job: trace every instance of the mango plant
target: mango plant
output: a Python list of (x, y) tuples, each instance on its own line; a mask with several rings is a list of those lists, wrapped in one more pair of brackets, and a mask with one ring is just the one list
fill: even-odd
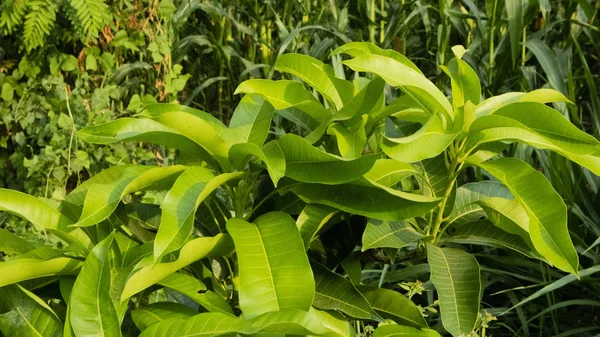
[[(236, 91), (244, 95), (227, 126), (207, 113), (177, 104), (149, 104), (137, 118), (124, 118), (80, 130), (78, 136), (91, 143), (148, 142), (178, 149), (179, 165), (122, 165), (109, 168), (76, 187), (58, 207), (16, 191), (0, 189), (0, 210), (23, 218), (44, 233), (45, 242), (29, 242), (9, 231), (1, 230), (0, 250), (6, 255), (0, 265), (0, 330), (6, 336), (174, 336), (299, 335), (322, 336), (484, 336), (487, 320), (479, 300), (485, 288), (477, 258), (471, 253), (481, 246), (510, 250), (578, 276), (578, 255), (568, 234), (566, 205), (541, 172), (518, 159), (507, 157), (505, 149), (516, 142), (558, 153), (598, 175), (600, 171), (600, 143), (571, 124), (547, 103), (569, 102), (561, 93), (546, 88), (527, 93), (513, 92), (482, 100), (480, 83), (473, 69), (461, 59), (466, 50), (454, 46), (455, 57), (442, 69), (452, 80), (451, 100), (402, 54), (367, 43), (348, 43), (333, 52), (353, 72), (354, 81), (345, 80), (341, 65), (334, 67), (302, 54), (283, 54), (274, 67), (290, 80), (247, 80)], [(405, 295), (385, 279), (388, 268), (407, 273), (425, 269), (427, 284), (400, 284), (410, 292)], [(385, 266), (377, 283), (369, 282), (367, 266), (384, 260)], [(436, 288), (428, 303), (412, 301), (426, 288)], [(403, 95), (388, 103), (385, 94), (398, 89)]]

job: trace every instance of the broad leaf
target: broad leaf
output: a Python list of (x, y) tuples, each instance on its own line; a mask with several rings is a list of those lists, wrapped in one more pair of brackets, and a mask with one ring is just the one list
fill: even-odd
[(511, 92), (491, 97), (482, 102), (476, 106), (476, 113), (477, 117), (488, 115), (499, 109), (512, 103), (521, 102), (529, 102), (547, 104), (545, 103), (560, 102), (570, 102), (563, 94), (558, 91), (551, 89), (537, 89), (527, 93), (521, 92)]
[(285, 157), (286, 163), (286, 176), (301, 182), (328, 184), (339, 184), (351, 181), (359, 177), (368, 172), (373, 165), (376, 159), (376, 155), (367, 155), (354, 159), (347, 159), (339, 157), (313, 147), (309, 142), (302, 138), (291, 134), (288, 134), (277, 140)]
[(338, 149), (342, 157), (347, 158), (356, 158), (360, 157), (363, 151), (367, 138), (365, 127), (368, 120), (368, 115), (363, 115), (361, 119), (357, 120), (353, 125), (345, 125), (349, 123), (337, 122), (333, 122), (329, 127), (327, 133), (335, 137), (337, 142)]
[(182, 174), (178, 178), (173, 186), (169, 191), (161, 205), (162, 213), (160, 226), (154, 244), (154, 255), (155, 261), (158, 261), (161, 257), (182, 247), (185, 243), (193, 228), (195, 212), (198, 206), (217, 188), (230, 180), (241, 177), (244, 173), (242, 172), (226, 173), (215, 176), (207, 169), (202, 167), (190, 167)]
[(420, 74), (423, 75), (420, 69), (411, 61), (405, 56), (398, 52), (392, 49), (383, 49), (377, 46), (376, 44), (367, 42), (351, 42), (343, 45), (339, 47), (332, 52), (333, 55), (344, 53), (349, 55), (355, 57), (362, 55), (368, 55), (370, 54), (384, 56), (392, 59), (403, 64), (408, 67)]
[(293, 309), (308, 310), (312, 302), (314, 291), (314, 281), (303, 243), (294, 220), (287, 214), (280, 212), (271, 212), (258, 217), (252, 224), (237, 218), (230, 219), (227, 223), (228, 232), (232, 235), (234, 241), (239, 262), (240, 283), (239, 288), (240, 306), (246, 317), (251, 318), (272, 311), (277, 311), (285, 309)]
[(203, 258), (210, 257), (214, 257), (227, 255), (233, 251), (233, 243), (230, 236), (226, 234), (219, 234), (213, 237), (202, 237), (194, 239), (186, 243), (180, 250), (178, 259), (172, 262), (158, 263), (154, 264), (154, 259), (152, 255), (139, 262), (125, 284), (121, 297), (122, 302), (139, 292), (163, 280), (173, 273)]
[(440, 337), (440, 334), (434, 330), (430, 329), (420, 329), (412, 327), (400, 325), (390, 324), (381, 325), (377, 328), (372, 336), (375, 337)]
[(57, 316), (45, 302), (34, 294), (19, 285), (12, 285), (8, 286), (0, 287), (0, 333), (5, 336), (52, 336), (63, 337), (63, 324)]
[(68, 226), (72, 224), (72, 221), (55, 209), (43, 201), (39, 199), (21, 192), (5, 189), (0, 189), (0, 212), (7, 212), (22, 218), (28, 221), (35, 226), (38, 230), (53, 229), (66, 231)]
[(317, 308), (325, 310), (338, 310), (351, 317), (359, 319), (374, 320), (382, 320), (373, 310), (367, 300), (354, 286), (351, 282), (340, 275), (328, 270), (326, 267), (320, 264), (313, 264), (313, 269), (315, 276), (315, 294), (313, 304)]
[(440, 305), (441, 316), (444, 327), (455, 337), (471, 334), (476, 324), (479, 311), (481, 284), (480, 269), (477, 260), (471, 255), (461, 250), (452, 248), (440, 248), (432, 244), (427, 244), (428, 260), (431, 267), (431, 280), (436, 288)]
[(110, 251), (111, 245), (114, 239), (114, 235), (110, 235), (94, 247), (87, 258), (76, 280), (71, 293), (69, 304), (71, 313), (70, 318), (70, 322), (73, 330), (77, 336), (96, 336), (100, 335), (113, 336), (121, 336), (119, 316), (111, 298), (110, 290), (112, 285), (111, 278)]
[(233, 145), (230, 150), (229, 156), (234, 168), (241, 170), (243, 170), (250, 159), (254, 156), (263, 162), (274, 185), (277, 186), (279, 180), (285, 175), (286, 167), (285, 157), (277, 141), (274, 140), (261, 147), (254, 144), (246, 143), (241, 143)]
[(36, 248), (36, 245), (27, 241), (16, 235), (4, 229), (0, 228), (0, 252), (7, 254), (24, 254)]
[(454, 108), (462, 107), (469, 101), (476, 105), (479, 103), (481, 95), (481, 87), (478, 76), (475, 72), (466, 62), (462, 60), (462, 56), (465, 51), (462, 46), (454, 46), (452, 49), (456, 57), (449, 62), (447, 66), (442, 68), (451, 78), (452, 92), (452, 100)]
[(399, 249), (404, 247), (415, 241), (425, 238), (425, 235), (418, 232), (406, 221), (402, 220), (394, 221), (384, 221), (372, 219), (369, 219), (362, 238), (362, 252), (368, 249), (385, 247), (390, 248), (395, 248)]
[(393, 187), (402, 180), (410, 176), (419, 174), (417, 170), (410, 164), (390, 159), (378, 159), (368, 172), (364, 176), (365, 178), (373, 183), (379, 184), (388, 187)]
[(385, 319), (391, 319), (399, 324), (408, 325), (416, 327), (427, 327), (427, 324), (418, 307), (407, 297), (396, 291), (383, 288), (360, 286), (358, 288), (365, 297), (375, 311)]
[(350, 321), (347, 320), (346, 317), (339, 313), (319, 310), (311, 306), (309, 312), (314, 315), (317, 320), (329, 331), (321, 336), (326, 337), (355, 337), (356, 333)]
[(4, 262), (0, 262), (0, 275), (4, 275), (0, 279), (0, 287), (19, 282), (31, 279), (59, 275), (73, 275), (78, 273), (82, 265), (81, 260), (65, 257), (57, 257), (52, 259), (28, 258), (20, 258)]
[(219, 295), (212, 291), (208, 290), (206, 286), (199, 280), (194, 277), (179, 273), (173, 273), (166, 278), (160, 281), (159, 284), (177, 291), (187, 296), (198, 303), (208, 311), (211, 312), (219, 312), (227, 314), (233, 314), (233, 311), (230, 305)]
[(347, 103), (333, 115), (333, 121), (342, 121), (351, 120), (359, 116), (367, 113), (370, 115), (372, 111), (377, 111), (384, 99), (384, 93), (385, 81), (378, 77), (371, 80)]
[(310, 204), (305, 206), (295, 222), (297, 226), (303, 241), (307, 250), (310, 244), (317, 234), (330, 219), (340, 211), (328, 206), (316, 204)]
[(515, 198), (525, 209), (529, 217), (529, 233), (535, 249), (552, 264), (558, 268), (571, 273), (577, 274), (578, 266), (578, 256), (570, 239), (567, 223), (567, 211), (565, 203), (543, 174), (520, 160), (512, 158), (503, 158), (476, 164), (495, 177), (507, 187)]
[(231, 132), (231, 136), (234, 143), (246, 143), (253, 144), (257, 146), (262, 146), (268, 135), (270, 128), (272, 118), (274, 113), (274, 109), (272, 105), (262, 97), (258, 95), (250, 94), (243, 97), (237, 106), (232, 116), (229, 126)]
[(157, 302), (131, 311), (131, 317), (137, 327), (141, 332), (154, 323), (160, 322), (172, 319), (185, 319), (190, 318), (198, 313), (194, 310), (182, 304), (171, 302)]

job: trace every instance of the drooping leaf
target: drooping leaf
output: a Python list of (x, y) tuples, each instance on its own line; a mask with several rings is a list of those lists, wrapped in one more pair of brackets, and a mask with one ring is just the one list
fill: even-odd
[(240, 283), (239, 288), (240, 306), (246, 317), (251, 318), (272, 311), (291, 309), (308, 310), (312, 302), (314, 291), (314, 281), (303, 243), (298, 230), (294, 221), (288, 214), (280, 212), (271, 212), (258, 217), (252, 224), (237, 218), (230, 219), (227, 223), (228, 232), (232, 235), (234, 241), (239, 262)]
[(543, 103), (542, 104), (557, 102), (570, 102), (561, 92), (551, 89), (542, 88), (525, 93), (523, 92), (511, 92), (491, 97), (477, 105), (476, 112), (477, 117), (479, 117), (491, 114), (498, 109), (512, 103), (521, 102)]
[(333, 121), (342, 121), (351, 120), (363, 114), (367, 114), (376, 109), (381, 100), (383, 101), (385, 81), (378, 77), (373, 79), (367, 84), (347, 103), (333, 115)]
[(363, 118), (358, 120), (353, 125), (344, 125), (349, 123), (337, 122), (333, 122), (329, 127), (327, 133), (335, 137), (337, 142), (339, 152), (343, 158), (356, 158), (360, 157), (363, 151), (367, 138), (365, 127), (368, 120), (368, 115), (362, 115)]
[(338, 213), (336, 209), (328, 206), (316, 204), (310, 204), (305, 206), (295, 222), (297, 226), (303, 241), (307, 250), (311, 242), (323, 227), (332, 217)]
[(162, 210), (160, 226), (154, 244), (154, 257), (156, 262), (166, 254), (175, 251), (184, 245), (193, 228), (195, 212), (198, 206), (217, 188), (230, 180), (241, 177), (244, 173), (242, 172), (224, 173), (215, 177), (208, 169), (201, 167), (190, 167), (178, 177), (173, 186), (169, 191), (161, 205)]
[(567, 226), (567, 212), (565, 203), (560, 196), (553, 188), (544, 175), (525, 163), (515, 158), (502, 158), (477, 164), (495, 177), (506, 186), (514, 197), (525, 209), (529, 217), (529, 234), (535, 248), (541, 255), (558, 268), (571, 273), (577, 274), (578, 266), (578, 257), (570, 238)]
[(481, 95), (481, 87), (478, 76), (475, 72), (466, 62), (462, 60), (462, 56), (461, 52), (465, 52), (462, 46), (455, 46), (452, 49), (456, 57), (449, 62), (446, 68), (441, 68), (451, 77), (452, 93), (452, 98), (453, 106), (456, 108), (463, 106), (469, 101), (476, 105), (479, 103)]
[(125, 300), (139, 292), (159, 282), (175, 272), (203, 258), (222, 256), (229, 254), (233, 249), (233, 242), (228, 234), (218, 234), (213, 237), (202, 237), (194, 239), (186, 243), (180, 250), (178, 259), (172, 262), (158, 263), (154, 264), (154, 259), (152, 255), (139, 262), (125, 284), (121, 297), (121, 301)]
[(413, 175), (418, 175), (418, 171), (410, 164), (390, 159), (378, 159), (368, 172), (364, 176), (368, 181), (388, 187), (393, 187), (402, 180)]
[(120, 322), (118, 314), (110, 295), (111, 283), (110, 248), (114, 238), (113, 234), (109, 236), (93, 248), (87, 258), (73, 286), (71, 293), (69, 304), (71, 313), (70, 318), (70, 322), (73, 330), (77, 336), (96, 336), (100, 335), (113, 336), (121, 336)]
[(50, 276), (61, 275), (70, 275), (77, 274), (82, 265), (81, 261), (77, 259), (66, 257), (57, 257), (46, 260), (38, 258), (21, 258), (3, 262), (0, 262), (0, 275), (4, 275), (0, 279), (0, 287), (19, 282), (32, 279)]
[(63, 337), (63, 324), (54, 312), (44, 301), (34, 294), (19, 285), (0, 286), (0, 332), (5, 336), (52, 336)]
[(277, 186), (279, 180), (285, 175), (286, 167), (285, 157), (279, 146), (278, 142), (274, 140), (261, 147), (254, 144), (244, 143), (234, 144), (230, 150), (229, 155), (234, 167), (241, 170), (244, 168), (253, 155), (263, 162), (275, 186)]
[(362, 251), (369, 249), (382, 247), (399, 249), (405, 247), (411, 243), (424, 238), (425, 236), (414, 229), (410, 224), (403, 220), (395, 221), (384, 221), (372, 219), (369, 219), (362, 238)]
[(395, 50), (391, 49), (383, 49), (377, 46), (376, 44), (368, 42), (351, 42), (343, 45), (339, 47), (332, 52), (332, 55), (337, 55), (343, 53), (347, 54), (354, 57), (371, 54), (383, 56), (390, 58), (405, 65), (420, 74), (423, 74), (418, 67), (411, 61), (405, 56)]
[(187, 296), (198, 303), (208, 311), (211, 312), (219, 312), (227, 314), (233, 314), (233, 311), (231, 307), (221, 296), (214, 292), (207, 289), (207, 287), (199, 280), (194, 277), (179, 273), (173, 273), (166, 278), (160, 281), (159, 284), (177, 291)]
[(194, 310), (184, 305), (173, 302), (157, 302), (131, 311), (131, 317), (137, 327), (141, 332), (154, 323), (160, 322), (172, 319), (188, 319), (199, 313)]
[(313, 268), (315, 276), (315, 292), (313, 304), (317, 308), (325, 310), (336, 310), (354, 318), (372, 320), (381, 320), (378, 314), (374, 312), (367, 300), (354, 286), (351, 282), (340, 275), (328, 270), (324, 265), (314, 263)]
[(25, 219), (35, 226), (38, 230), (53, 229), (63, 231), (67, 231), (67, 227), (72, 224), (72, 221), (55, 209), (43, 201), (27, 194), (13, 190), (5, 189), (0, 189), (0, 211), (9, 213)]
[(274, 113), (274, 108), (269, 102), (259, 95), (250, 94), (243, 97), (237, 106), (232, 116), (229, 126), (231, 132), (231, 136), (234, 143), (246, 143), (253, 144), (257, 146), (262, 146), (268, 135), (272, 118)]
[(427, 244), (428, 260), (431, 267), (431, 280), (436, 288), (440, 305), (441, 316), (443, 324), (447, 331), (456, 337), (470, 334), (475, 327), (479, 310), (479, 300), (481, 289), (481, 280), (479, 264), (473, 256), (461, 250), (452, 248), (440, 248), (432, 244)]
[(434, 330), (430, 329), (420, 329), (413, 327), (400, 325), (390, 324), (381, 325), (374, 331), (373, 337), (440, 337), (440, 334)]
[(36, 245), (25, 240), (15, 234), (12, 233), (7, 230), (0, 228), (0, 252), (7, 254), (24, 254), (36, 248)]
[(364, 286), (357, 287), (365, 297), (375, 311), (384, 318), (394, 320), (396, 323), (421, 328), (426, 328), (427, 324), (419, 309), (410, 299), (398, 292), (389, 289)]
[(316, 319), (329, 331), (321, 336), (326, 337), (355, 337), (356, 333), (350, 321), (347, 320), (342, 314), (335, 312), (330, 312), (317, 309), (311, 306), (309, 313), (313, 314)]

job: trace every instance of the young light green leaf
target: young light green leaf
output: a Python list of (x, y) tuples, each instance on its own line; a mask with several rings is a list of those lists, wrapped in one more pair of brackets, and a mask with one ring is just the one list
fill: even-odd
[(544, 175), (520, 160), (512, 158), (503, 158), (477, 164), (496, 178), (508, 188), (514, 197), (525, 209), (530, 218), (529, 227), (529, 233), (535, 249), (552, 264), (558, 268), (577, 275), (578, 265), (578, 256), (569, 235), (567, 224), (567, 211), (565, 203), (557, 192), (553, 188)]
[(229, 126), (231, 132), (232, 142), (237, 143), (246, 143), (253, 144), (257, 146), (262, 146), (268, 135), (274, 112), (273, 106), (260, 95), (250, 94), (243, 97), (233, 113)]
[(199, 313), (185, 305), (173, 302), (157, 302), (131, 311), (131, 317), (139, 331), (143, 331), (153, 324), (164, 321), (174, 319), (182, 319), (184, 320), (192, 317)]
[(424, 238), (426, 236), (418, 232), (409, 224), (405, 221), (401, 220), (395, 221), (384, 221), (372, 219), (369, 219), (362, 238), (362, 246), (361, 250), (364, 251), (368, 249), (386, 247), (400, 249), (413, 242)]
[(8, 286), (0, 287), (0, 326), (0, 332), (5, 336), (53, 336), (62, 337), (63, 326), (61, 321), (48, 305), (38, 297), (24, 288), (18, 285), (10, 285)]
[(0, 252), (7, 254), (24, 254), (38, 247), (34, 244), (33, 244), (12, 233), (7, 230), (0, 228)]
[(157, 283), (166, 278), (173, 273), (203, 258), (222, 256), (229, 254), (233, 251), (233, 242), (228, 234), (219, 234), (213, 237), (202, 237), (194, 239), (186, 243), (181, 249), (179, 253), (179, 257), (176, 261), (155, 264), (153, 256), (149, 256), (139, 262), (129, 278), (127, 280), (121, 296), (121, 301), (126, 300), (137, 293)]
[(277, 186), (279, 180), (285, 175), (286, 167), (285, 157), (277, 141), (274, 140), (261, 147), (254, 144), (244, 143), (235, 144), (230, 148), (229, 156), (234, 168), (241, 170), (244, 169), (249, 160), (254, 156), (261, 160), (265, 166), (274, 185)]
[(309, 311), (325, 328), (329, 330), (327, 333), (320, 335), (326, 337), (356, 337), (356, 333), (350, 321), (347, 320), (346, 317), (339, 313), (335, 312), (330, 312), (317, 309), (311, 306)]
[(376, 312), (384, 318), (394, 320), (396, 323), (421, 328), (426, 328), (427, 324), (417, 305), (412, 302), (409, 298), (396, 291), (383, 288), (370, 287), (366, 286), (359, 286), (358, 289), (364, 296)]
[(371, 182), (388, 187), (393, 187), (402, 180), (413, 175), (419, 175), (418, 171), (410, 164), (391, 159), (377, 159), (375, 163), (371, 168), (364, 176), (368, 180)]
[(360, 319), (375, 320), (382, 320), (377, 313), (374, 312), (369, 303), (365, 298), (354, 286), (351, 282), (340, 275), (328, 270), (324, 265), (314, 263), (313, 268), (315, 276), (315, 294), (313, 304), (317, 308), (325, 310), (338, 310), (351, 317)]
[(277, 311), (285, 309), (293, 309), (308, 310), (312, 302), (315, 284), (303, 243), (298, 230), (294, 221), (288, 214), (280, 212), (271, 212), (258, 217), (252, 224), (237, 218), (230, 219), (227, 223), (228, 232), (232, 235), (234, 241), (239, 262), (240, 283), (239, 288), (240, 306), (246, 317), (251, 318), (272, 311)]
[(138, 191), (163, 183), (169, 185), (187, 168), (180, 165), (165, 167), (156, 167), (136, 165), (132, 165), (124, 169), (118, 178), (108, 183), (96, 183), (91, 185), (87, 192), (81, 216), (75, 226), (84, 227), (95, 225), (108, 218), (115, 210), (122, 199), (129, 194)]
[(328, 184), (339, 184), (351, 181), (358, 178), (369, 171), (376, 159), (376, 155), (367, 155), (354, 159), (348, 159), (339, 157), (313, 147), (307, 140), (295, 135), (288, 134), (277, 140), (277, 141), (285, 157), (286, 163), (286, 176), (301, 182)]
[[(462, 60), (462, 55), (456, 55), (456, 57), (449, 62), (447, 66), (441, 68), (451, 77), (452, 97), (453, 106), (456, 108), (463, 106), (469, 101), (476, 105), (479, 103), (481, 95), (481, 87), (478, 76), (475, 72), (466, 62)], [(463, 47), (461, 46), (454, 46), (453, 51), (457, 47)]]
[(19, 282), (32, 279), (58, 275), (73, 275), (78, 273), (83, 263), (76, 259), (65, 257), (57, 257), (48, 260), (36, 258), (20, 258), (4, 262), (0, 262), (0, 275), (4, 275), (0, 279), (0, 287)]
[(521, 102), (541, 103), (543, 104), (555, 102), (564, 102), (571, 103), (569, 99), (564, 96), (561, 92), (551, 89), (542, 88), (527, 93), (519, 92), (511, 92), (491, 97), (477, 105), (476, 112), (477, 117), (479, 117), (491, 114), (498, 109), (512, 103)]
[(354, 97), (333, 115), (333, 121), (340, 121), (351, 120), (362, 114), (369, 114), (374, 110), (379, 110), (378, 105), (380, 108), (384, 98), (384, 93), (385, 81), (378, 77), (376, 77), (368, 82)]
[(328, 126), (327, 134), (334, 136), (336, 140), (339, 152), (343, 158), (348, 158), (352, 159), (360, 157), (363, 151), (367, 138), (366, 132), (365, 128), (368, 120), (368, 115), (363, 115), (361, 119), (350, 125), (345, 125), (349, 123), (338, 122), (334, 122)]
[(398, 52), (392, 49), (383, 49), (377, 46), (376, 44), (368, 42), (351, 42), (343, 45), (339, 47), (332, 52), (332, 55), (338, 55), (344, 53), (349, 55), (355, 57), (362, 55), (370, 55), (368, 54), (378, 55), (390, 58), (405, 65), (415, 71), (423, 75), (419, 68), (411, 61), (405, 56)]
[(334, 104), (339, 111), (353, 96), (353, 86), (351, 82), (336, 77), (332, 67), (308, 55), (290, 53), (279, 56), (275, 64), (275, 69), (281, 72), (285, 72), (296, 76), (319, 92), (325, 98)]
[(374, 331), (373, 337), (441, 337), (439, 333), (434, 330), (430, 329), (420, 329), (413, 327), (400, 325), (390, 324), (381, 325)]
[(339, 212), (339, 211), (334, 208), (328, 206), (316, 204), (307, 204), (298, 217), (296, 223), (306, 249), (308, 249), (310, 244), (317, 234), (329, 220)]
[(72, 221), (45, 202), (39, 199), (24, 193), (13, 190), (5, 189), (0, 189), (0, 211), (9, 213), (22, 218), (28, 221), (35, 226), (38, 230), (53, 229), (63, 231), (67, 231), (68, 226), (72, 225)]
[(121, 336), (120, 321), (115, 306), (112, 301), (110, 291), (112, 282), (111, 281), (110, 250), (114, 237), (112, 234), (94, 247), (87, 258), (74, 284), (70, 297), (69, 306), (71, 311), (70, 322), (73, 330), (77, 336), (99, 336), (97, 334), (111, 336)]
[(198, 303), (208, 311), (211, 312), (219, 312), (233, 315), (233, 311), (231, 307), (221, 296), (214, 292), (207, 289), (207, 287), (199, 280), (194, 277), (179, 273), (174, 273), (157, 283), (161, 285), (177, 291), (187, 296)]
[(469, 335), (475, 327), (479, 310), (481, 283), (480, 269), (477, 260), (471, 255), (461, 250), (452, 248), (440, 248), (432, 244), (427, 244), (428, 260), (431, 267), (431, 280), (436, 288), (440, 305), (442, 321), (446, 330), (456, 337)]
[(241, 177), (244, 173), (242, 172), (226, 173), (215, 176), (207, 169), (202, 167), (190, 167), (178, 177), (175, 183), (166, 196), (161, 206), (162, 210), (161, 221), (157, 235), (154, 244), (154, 257), (156, 262), (163, 256), (178, 249), (184, 245), (193, 227), (195, 213), (198, 206), (217, 188), (230, 180)]

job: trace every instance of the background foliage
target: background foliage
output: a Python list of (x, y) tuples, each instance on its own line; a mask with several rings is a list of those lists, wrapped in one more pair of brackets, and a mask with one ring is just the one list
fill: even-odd
[[(167, 166), (179, 160), (166, 147), (143, 145), (89, 145), (74, 135), (77, 130), (121, 117), (134, 116), (144, 102), (178, 102), (207, 111), (227, 124), (241, 96), (233, 94), (239, 83), (250, 78), (280, 78), (272, 66), (283, 53), (300, 52), (332, 64), (337, 72), (343, 74), (339, 56), (328, 57), (332, 50), (348, 41), (371, 41), (384, 48), (394, 48), (415, 62), (427, 77), (450, 94), (450, 80), (439, 68), (452, 58), (451, 46), (459, 44), (470, 50), (464, 57), (480, 78), (484, 97), (515, 91), (529, 91), (548, 87), (559, 91), (576, 104), (555, 103), (554, 107), (580, 128), (597, 137), (600, 133), (599, 62), (600, 40), (600, 1), (525, 1), (521, 0), (455, 1), (372, 1), (297, 1), (196, 1), (6, 0), (0, 6), (0, 185), (46, 198), (51, 204), (61, 200), (79, 183), (114, 164), (149, 163)], [(592, 276), (543, 294), (497, 318), (487, 333), (500, 336), (593, 335), (593, 322), (599, 315), (600, 292), (598, 280)], [(514, 145), (507, 151), (542, 171), (568, 205), (570, 231), (583, 264), (590, 266), (599, 264), (600, 209), (599, 178), (551, 152)], [(483, 250), (478, 257), (488, 289), (513, 287), (483, 299), (487, 311), (497, 315), (564, 276), (543, 264)], [(416, 264), (408, 270), (388, 261), (384, 252), (378, 252), (374, 263), (363, 271), (363, 282), (394, 287), (426, 305), (432, 285), (417, 283), (429, 272)], [(16, 221), (1, 213), (2, 226), (26, 236), (40, 237), (32, 227), (16, 226)], [(293, 126), (276, 118), (273, 132), (281, 133)], [(387, 101), (393, 100), (398, 92), (386, 88)], [(163, 198), (148, 193), (144, 198)]]

